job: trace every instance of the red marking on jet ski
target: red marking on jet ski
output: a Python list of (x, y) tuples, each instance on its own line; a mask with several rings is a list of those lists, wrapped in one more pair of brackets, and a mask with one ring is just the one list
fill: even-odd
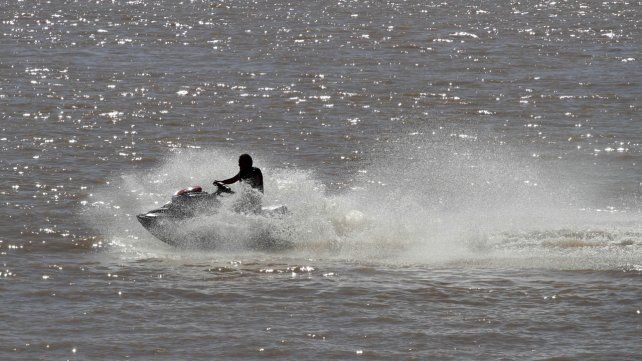
[(200, 186), (193, 186), (188, 188), (179, 190), (175, 195), (179, 196), (191, 193), (198, 193), (202, 192), (202, 187)]

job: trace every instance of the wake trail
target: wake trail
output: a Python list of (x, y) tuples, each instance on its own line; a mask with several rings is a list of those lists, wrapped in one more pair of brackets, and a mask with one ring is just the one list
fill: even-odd
[[(582, 269), (636, 269), (642, 267), (642, 234), (639, 208), (619, 207), (600, 208), (604, 201), (599, 187), (574, 174), (577, 164), (553, 163), (534, 159), (529, 152), (513, 146), (459, 136), (421, 137), (414, 136), (381, 150), (357, 172), (350, 188), (331, 194), (312, 172), (273, 166), (269, 159), (255, 159), (266, 175), (264, 205), (285, 203), (291, 212), (290, 216), (277, 219), (237, 214), (224, 207), (221, 211), (186, 223), (186, 228), (205, 232), (215, 245), (209, 254), (231, 253), (250, 254), (246, 241), (263, 237), (274, 237), (293, 244), (284, 254), (393, 263), (447, 264)], [(178, 252), (162, 245), (142, 228), (135, 219), (136, 214), (161, 206), (176, 190), (198, 184), (205, 185), (222, 174), (235, 173), (238, 151), (211, 149), (207, 150), (181, 150), (167, 157), (161, 166), (155, 169), (125, 174), (95, 192), (85, 212), (89, 221), (117, 250), (148, 255), (165, 255)], [(184, 240), (185, 249), (190, 249), (190, 238)]]

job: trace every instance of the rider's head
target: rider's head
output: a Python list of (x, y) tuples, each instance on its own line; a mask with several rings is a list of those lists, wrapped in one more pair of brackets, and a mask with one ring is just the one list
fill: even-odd
[(253, 161), (250, 155), (248, 154), (242, 154), (239, 158), (239, 165), (240, 169), (248, 169), (252, 167), (253, 163)]

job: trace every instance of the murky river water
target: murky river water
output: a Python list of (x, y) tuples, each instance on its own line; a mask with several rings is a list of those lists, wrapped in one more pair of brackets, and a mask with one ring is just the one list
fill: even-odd
[[(460, 1), (426, 2), (313, 1), (303, 2), (243, 1), (0, 1), (0, 300), (0, 358), (5, 359), (416, 359), (639, 359), (642, 294), (642, 156), (640, 3), (620, 1)], [(250, 152), (266, 178), (265, 204), (286, 204), (292, 213), (283, 219), (220, 212), (184, 225), (206, 231), (212, 246), (203, 250), (184, 238), (182, 247), (170, 247), (153, 237), (136, 221), (135, 215), (160, 206), (177, 190), (197, 183), (212, 191), (211, 181), (235, 175), (238, 154)], [(287, 242), (287, 249), (256, 251), (248, 242), (270, 236)]]

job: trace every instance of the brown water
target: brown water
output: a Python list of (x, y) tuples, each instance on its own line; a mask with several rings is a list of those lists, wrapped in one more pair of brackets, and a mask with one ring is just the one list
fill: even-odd
[[(639, 342), (642, 301), (642, 156), (640, 3), (618, 1), (374, 2), (124, 1), (0, 1), (0, 235), (0, 359), (367, 359), (549, 359), (637, 359), (642, 352)], [(165, 245), (140, 226), (134, 216), (163, 204), (178, 189), (226, 177), (236, 173), (236, 156), (249, 151), (266, 177), (265, 204), (286, 204), (292, 215), (280, 220), (223, 211), (183, 225), (208, 234), (209, 249), (194, 248), (188, 236), (179, 248)], [(249, 244), (272, 237), (291, 245), (287, 250), (255, 251)]]

